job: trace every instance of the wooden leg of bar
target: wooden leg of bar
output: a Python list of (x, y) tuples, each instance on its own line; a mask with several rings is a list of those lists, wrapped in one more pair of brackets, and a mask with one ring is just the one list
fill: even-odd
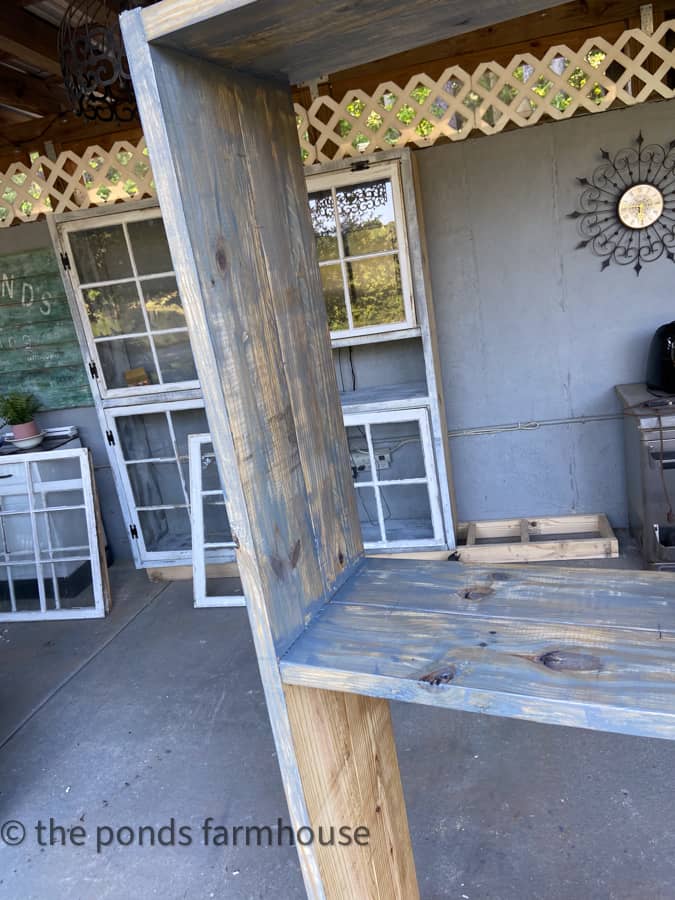
[[(325, 840), (332, 825), (335, 829), (335, 844), (323, 846), (317, 842), (316, 851), (327, 900), (416, 900), (419, 894), (388, 701), (346, 693), (286, 685), (285, 694), (296, 755), (312, 829), (317, 837), (321, 825)], [(351, 836), (359, 826), (368, 830), (367, 845), (340, 846), (339, 826), (349, 827)], [(366, 841), (364, 830), (358, 835)]]

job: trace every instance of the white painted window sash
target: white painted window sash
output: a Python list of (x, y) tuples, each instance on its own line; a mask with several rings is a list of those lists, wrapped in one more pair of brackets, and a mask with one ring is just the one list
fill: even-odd
[[(385, 162), (372, 164), (366, 169), (354, 171), (347, 170), (311, 175), (306, 178), (308, 193), (327, 190), (331, 192), (338, 247), (339, 258), (319, 262), (320, 267), (340, 264), (341, 268), (345, 303), (349, 327), (331, 331), (331, 340), (342, 341), (346, 338), (370, 335), (374, 336), (414, 328), (416, 323), (407, 235), (407, 228), (401, 181), (401, 172), (397, 159)], [(396, 249), (353, 256), (345, 254), (343, 237), (337, 212), (336, 189), (380, 179), (389, 179), (392, 189), (397, 241)], [(399, 263), (404, 309), (404, 318), (401, 322), (361, 326), (354, 326), (346, 268), (348, 262), (365, 260), (386, 256), (397, 256)]]
[[(27, 504), (24, 510), (2, 512), (0, 516), (0, 565), (6, 574), (11, 611), (0, 612), (0, 621), (29, 621), (101, 617), (105, 615), (105, 606), (103, 568), (105, 562), (102, 557), (88, 449), (78, 448), (23, 454), (0, 459), (0, 470), (9, 465), (22, 467)], [(93, 604), (85, 607), (62, 608), (56, 568), (60, 563), (90, 563)], [(85, 546), (78, 545), (53, 547), (51, 513), (84, 509), (89, 543)], [(36, 576), (40, 610), (20, 610), (15, 587), (14, 570), (27, 566), (34, 567)], [(49, 481), (35, 479), (31, 465), (56, 462), (65, 459), (77, 459), (81, 478)], [(33, 550), (9, 551), (6, 519), (13, 515), (21, 515), (29, 518)], [(83, 492), (84, 503), (49, 506), (46, 501), (47, 495), (65, 490), (79, 490)], [(48, 609), (45, 582), (47, 576), (51, 578), (54, 601), (54, 609)], [(40, 547), (38, 522), (42, 515), (47, 544), (46, 550)], [(23, 491), (7, 489), (2, 496), (23, 496)], [(35, 505), (35, 494), (43, 494), (43, 503), (41, 507)], [(45, 569), (50, 570), (51, 576), (45, 575)]]
[[(444, 545), (444, 535), (440, 501), (428, 412), (426, 408), (415, 409), (346, 413), (344, 417), (345, 427), (360, 426), (364, 428), (370, 461), (371, 478), (367, 481), (355, 481), (355, 490), (366, 488), (374, 491), (380, 541), (364, 541), (364, 548), (371, 549), (435, 548)], [(418, 426), (425, 471), (425, 477), (394, 479), (380, 478), (376, 465), (375, 450), (371, 433), (371, 426), (377, 424), (393, 424), (397, 422), (415, 422)], [(431, 538), (394, 540), (387, 539), (381, 489), (390, 486), (402, 486), (412, 484), (425, 484), (427, 488), (433, 535)]]
[(189, 468), (191, 491), (193, 499), (191, 514), (192, 536), (193, 583), (194, 608), (245, 606), (245, 597), (238, 595), (207, 595), (207, 551), (221, 551), (218, 557), (220, 561), (235, 561), (234, 542), (213, 543), (205, 541), (205, 530), (203, 510), (203, 498), (207, 496), (221, 496), (225, 504), (225, 492), (216, 490), (203, 490), (202, 469), (202, 448), (211, 441), (211, 434), (198, 434), (189, 436)]
[[(99, 374), (97, 386), (102, 398), (111, 399), (126, 397), (144, 397), (179, 390), (190, 390), (200, 387), (198, 379), (176, 382), (166, 382), (160, 365), (153, 336), (171, 333), (188, 333), (187, 327), (156, 330), (151, 329), (141, 286), (146, 281), (163, 277), (175, 277), (174, 270), (146, 275), (139, 275), (136, 261), (127, 226), (131, 222), (162, 218), (157, 207), (114, 215), (109, 214), (84, 218), (60, 224), (58, 228), (64, 247), (71, 261), (70, 277), (73, 283), (75, 301), (90, 358), (95, 364)], [(132, 269), (132, 277), (94, 282), (80, 282), (70, 241), (71, 233), (105, 227), (121, 225)], [(135, 284), (146, 331), (98, 337), (94, 336), (82, 292), (90, 288), (119, 285), (117, 284)], [(147, 339), (158, 379), (158, 384), (112, 388), (107, 385), (97, 345), (106, 341), (123, 340), (136, 338)]]

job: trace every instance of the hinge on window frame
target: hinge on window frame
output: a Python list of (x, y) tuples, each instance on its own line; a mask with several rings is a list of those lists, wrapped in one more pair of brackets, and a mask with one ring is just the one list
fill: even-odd
[(138, 531), (136, 526), (134, 523), (130, 523), (129, 528), (131, 536), (134, 539), (138, 539)]
[(67, 253), (61, 253), (60, 256), (61, 262), (64, 270), (71, 270), (71, 264)]
[(114, 435), (112, 431), (107, 429), (106, 433), (106, 437), (107, 441), (110, 446), (115, 446), (116, 443)]
[(361, 160), (353, 163), (352, 162), (351, 169), (352, 172), (362, 171), (366, 170), (370, 168), (370, 162), (367, 160)]
[(89, 367), (90, 374), (92, 378), (98, 379), (98, 372), (96, 363), (90, 360), (88, 368)]

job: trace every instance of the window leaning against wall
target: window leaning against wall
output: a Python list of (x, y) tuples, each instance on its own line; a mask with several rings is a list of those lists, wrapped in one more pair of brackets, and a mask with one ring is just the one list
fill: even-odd
[(181, 300), (178, 291), (163, 224), (158, 209), (83, 220), (63, 227), (66, 250), (72, 263), (73, 285), (85, 325), (89, 353), (98, 373), (98, 383), (103, 397), (141, 396), (176, 389), (199, 387)]
[(398, 161), (373, 164), (364, 170), (334, 172), (309, 176), (307, 180), (310, 208), (331, 335), (335, 339), (361, 335), (387, 333), (415, 327), (415, 318), (409, 265), (405, 218)]

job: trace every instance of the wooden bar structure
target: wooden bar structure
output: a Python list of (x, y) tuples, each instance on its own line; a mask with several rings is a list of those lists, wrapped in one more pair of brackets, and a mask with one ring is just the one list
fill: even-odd
[(540, 0), (486, 0), (469, 8), (458, 0), (361, 0), (334, 4), (303, 0), (166, 0), (122, 15), (121, 21), (152, 164), (238, 550), (237, 558), (293, 827), (363, 825), (369, 829), (368, 847), (298, 846), (308, 897), (413, 900), (419, 895), (388, 705), (389, 698), (546, 722), (675, 739), (675, 591), (670, 577), (657, 574), (480, 569), (420, 560), (364, 559), (297, 138), (289, 81), (318, 77), (324, 71), (366, 64), (386, 47), (389, 54), (553, 5)]

